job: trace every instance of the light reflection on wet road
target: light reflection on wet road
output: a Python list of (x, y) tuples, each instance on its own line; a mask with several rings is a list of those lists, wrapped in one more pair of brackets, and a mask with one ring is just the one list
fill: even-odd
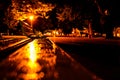
[(0, 79), (3, 80), (99, 80), (96, 76), (91, 73), (90, 73), (87, 71), (76, 62), (68, 55), (54, 44), (49, 41), (45, 39), (35, 39), (35, 40), (26, 45), (10, 55), (10, 56), (1, 62), (0, 63)]

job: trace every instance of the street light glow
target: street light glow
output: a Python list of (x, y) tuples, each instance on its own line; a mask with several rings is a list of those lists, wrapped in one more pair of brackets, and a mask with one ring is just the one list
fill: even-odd
[(32, 16), (29, 17), (30, 20), (33, 20), (34, 18), (33, 14)]
[(29, 18), (31, 22), (31, 28), (32, 26), (32, 25), (34, 17), (33, 15), (30, 15)]

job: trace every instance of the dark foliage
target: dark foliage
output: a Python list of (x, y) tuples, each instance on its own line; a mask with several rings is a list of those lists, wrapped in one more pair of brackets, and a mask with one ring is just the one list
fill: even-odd
[(49, 14), (50, 17), (49, 18), (52, 22), (54, 28), (57, 28), (58, 23), (57, 14), (56, 16), (57, 11), (56, 6)]
[(52, 29), (54, 28), (51, 22), (51, 20), (43, 18), (38, 17), (36, 20), (35, 22), (34, 20), (33, 29), (43, 32), (42, 33), (46, 30), (49, 29), (47, 30)]

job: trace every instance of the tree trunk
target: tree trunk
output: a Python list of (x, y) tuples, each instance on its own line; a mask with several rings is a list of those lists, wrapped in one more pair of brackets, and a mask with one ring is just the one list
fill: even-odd
[(88, 28), (88, 35), (89, 33), (88, 38), (92, 38), (92, 28), (91, 21), (88, 22), (88, 26), (89, 30)]

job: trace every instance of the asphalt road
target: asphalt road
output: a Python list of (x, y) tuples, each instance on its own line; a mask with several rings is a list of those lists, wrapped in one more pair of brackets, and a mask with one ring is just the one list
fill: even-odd
[(60, 47), (80, 63), (86, 68), (97, 75), (105, 80), (120, 80), (120, 53), (119, 55), (120, 51), (120, 40), (107, 40), (103, 38), (92, 38), (92, 39), (76, 37), (49, 37), (49, 39), (50, 39), (56, 43), (56, 45), (58, 45)]
[[(85, 68), (80, 64), (73, 58), (70, 56), (60, 48), (58, 47), (53, 43), (46, 39), (36, 39), (12, 53), (7, 57), (1, 61), (0, 62), (0, 80), (103, 80)], [(2, 57), (1, 55), (0, 57)]]

